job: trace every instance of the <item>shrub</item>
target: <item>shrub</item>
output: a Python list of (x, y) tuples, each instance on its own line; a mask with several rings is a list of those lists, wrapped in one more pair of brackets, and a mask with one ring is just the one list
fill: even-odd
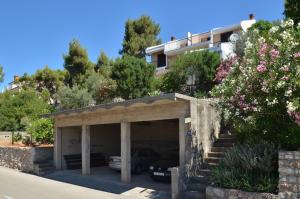
[(276, 146), (272, 143), (264, 141), (259, 141), (258, 143), (250, 142), (242, 144), (238, 144), (233, 147), (226, 152), (223, 159), (220, 161), (219, 165), (215, 167), (212, 171), (211, 181), (214, 185), (226, 188), (230, 188), (239, 189), (252, 192), (268, 192), (275, 193), (277, 188), (278, 182), (278, 161), (277, 159), (278, 155), (278, 151)]
[[(92, 94), (93, 99), (95, 100), (97, 104), (108, 102), (111, 102), (114, 97), (115, 97), (116, 89), (117, 86), (115, 81), (113, 80), (108, 76), (104, 75), (100, 73), (93, 72), (93, 73), (89, 75), (89, 76), (85, 81), (84, 85), (83, 86), (88, 89), (88, 92)], [(101, 69), (103, 68), (102, 66)]]
[[(213, 80), (215, 75), (216, 69), (220, 63), (220, 58), (219, 54), (215, 52), (211, 52), (205, 50), (199, 51), (187, 53), (178, 57), (172, 64), (171, 62), (170, 70), (163, 78), (163, 91), (168, 92), (185, 92), (185, 86), (189, 77), (194, 76), (195, 78), (195, 88), (196, 86), (195, 92), (200, 92), (204, 94), (202, 95), (207, 95), (212, 88), (214, 84)], [(194, 94), (193, 90), (192, 92), (188, 94)]]
[(47, 100), (42, 97), (41, 94), (33, 90), (29, 89), (30, 90), (21, 90), (20, 92), (16, 91), (7, 91), (3, 93), (0, 93), (0, 131), (21, 131), (25, 130), (26, 124), (21, 121), (27, 120), (25, 119), (32, 120), (39, 119), (40, 115), (45, 114), (50, 112), (52, 108), (47, 102)]
[(53, 122), (49, 119), (41, 118), (43, 119), (39, 119), (32, 122), (31, 124), (27, 129), (28, 133), (30, 133), (34, 141), (34, 142), (38, 143), (47, 144), (53, 143), (54, 139), (54, 130)]
[(32, 144), (32, 140), (30, 136), (26, 135), (27, 136), (22, 137), (22, 144), (27, 145), (31, 145)]
[(18, 142), (22, 140), (22, 135), (19, 133), (13, 133), (13, 142)]
[(300, 25), (295, 29), (292, 20), (287, 20), (278, 25), (273, 25), (267, 33), (265, 32), (268, 28), (264, 28), (262, 34), (258, 28), (251, 31), (253, 32), (247, 36), (244, 52), (244, 56), (239, 58), (236, 62), (232, 63), (228, 76), (224, 79), (220, 85), (216, 86), (212, 93), (214, 97), (220, 98), (220, 104), (227, 116), (228, 120), (232, 125), (235, 133), (239, 134), (245, 137), (259, 136), (265, 139), (279, 143), (283, 148), (292, 149), (300, 148), (300, 62)]
[(67, 86), (61, 86), (58, 91), (57, 96), (59, 97), (57, 97), (60, 103), (60, 109), (71, 109), (80, 108), (94, 104), (95, 102), (93, 99), (92, 94), (88, 92), (88, 89), (84, 88), (80, 88), (76, 85), (75, 84), (72, 88)]

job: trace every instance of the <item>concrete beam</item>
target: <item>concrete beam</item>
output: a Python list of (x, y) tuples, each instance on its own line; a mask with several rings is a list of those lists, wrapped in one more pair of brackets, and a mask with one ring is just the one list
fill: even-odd
[(83, 125), (82, 128), (82, 174), (85, 175), (90, 175), (90, 126), (86, 125)]
[(55, 129), (54, 146), (54, 164), (56, 169), (58, 170), (62, 169), (62, 128), (56, 127)]
[(129, 122), (121, 122), (121, 178), (122, 182), (129, 183), (131, 180), (131, 126)]

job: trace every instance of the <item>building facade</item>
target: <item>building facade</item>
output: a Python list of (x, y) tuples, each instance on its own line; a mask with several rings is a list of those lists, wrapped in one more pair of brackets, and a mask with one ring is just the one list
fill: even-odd
[(218, 52), (223, 60), (233, 55), (234, 49), (234, 40), (238, 39), (238, 35), (241, 31), (245, 31), (253, 25), (256, 21), (253, 14), (249, 14), (249, 20), (244, 20), (237, 24), (232, 25), (224, 27), (215, 28), (206, 32), (193, 34), (188, 32), (186, 37), (181, 39), (176, 39), (173, 37), (171, 37), (171, 41), (158, 45), (149, 47), (146, 49), (146, 53), (151, 57), (151, 61), (156, 67), (156, 74), (164, 74), (167, 70), (171, 63), (175, 60), (177, 56), (183, 54), (187, 52), (191, 52), (201, 50), (206, 50)]

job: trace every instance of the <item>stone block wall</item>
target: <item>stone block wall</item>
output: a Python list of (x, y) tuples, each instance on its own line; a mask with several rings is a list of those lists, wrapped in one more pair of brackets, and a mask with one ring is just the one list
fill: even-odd
[(300, 151), (280, 151), (279, 154), (279, 198), (282, 199), (299, 199), (300, 197)]
[(46, 147), (32, 147), (34, 150), (34, 155), (33, 159), (34, 163), (42, 162), (46, 161), (53, 160), (54, 156), (53, 148), (52, 146)]
[(34, 173), (34, 166), (35, 162), (40, 162), (53, 159), (53, 147), (1, 147), (0, 145), (0, 166), (2, 166), (26, 172), (33, 173)]

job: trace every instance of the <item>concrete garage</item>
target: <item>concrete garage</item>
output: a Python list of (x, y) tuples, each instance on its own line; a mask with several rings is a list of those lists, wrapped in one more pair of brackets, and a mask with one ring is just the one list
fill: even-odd
[[(90, 141), (91, 167), (107, 166), (107, 163), (110, 156), (120, 155), (120, 124), (103, 124), (101, 125), (93, 125), (89, 126), (90, 132)], [(81, 139), (82, 141), (81, 130), (82, 132), (81, 126), (72, 126), (70, 127), (65, 127), (61, 128), (61, 132), (62, 146), (61, 152), (63, 161), (62, 162), (62, 169), (79, 169), (83, 166), (81, 165), (82, 159), (82, 144)], [(68, 167), (66, 159), (69, 155), (74, 157), (70, 160), (72, 164)], [(101, 155), (105, 156), (100, 160), (104, 163), (96, 163), (99, 158), (95, 158), (95, 154), (97, 156)], [(81, 159), (76, 160), (77, 157)], [(105, 161), (101, 160), (104, 159)]]
[(121, 155), (121, 181), (127, 183), (131, 183), (131, 150), (138, 147), (150, 147), (162, 155), (169, 150), (178, 150), (178, 169), (174, 169), (172, 173), (172, 191), (176, 193), (184, 187), (185, 178), (195, 162), (194, 154), (197, 153), (200, 159), (205, 157), (215, 139), (218, 138), (220, 127), (220, 120), (211, 100), (201, 100), (175, 93), (149, 97), (121, 102), (104, 104), (79, 109), (62, 111), (50, 114), (48, 117), (52, 117), (55, 122), (55, 143), (54, 158), (56, 168), (60, 170), (66, 168), (64, 156), (68, 154), (81, 154), (82, 159), (81, 168), (83, 175), (91, 175), (91, 167), (90, 162), (92, 153), (103, 153), (107, 161), (110, 155)]

